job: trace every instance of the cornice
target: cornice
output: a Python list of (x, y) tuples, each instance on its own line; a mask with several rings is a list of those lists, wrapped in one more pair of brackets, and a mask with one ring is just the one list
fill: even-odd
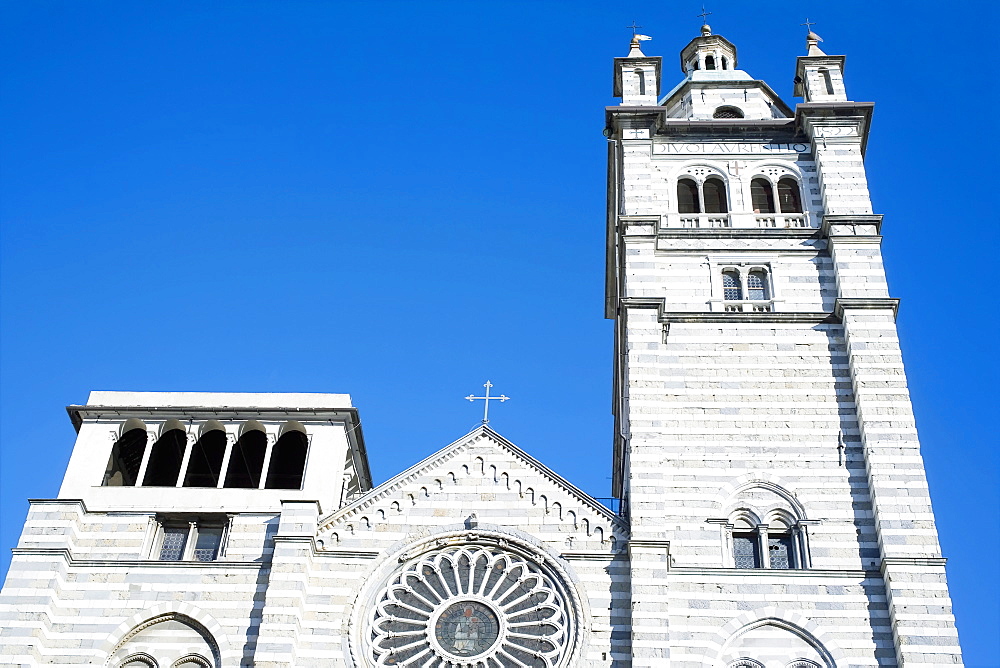
[(599, 516), (619, 532), (627, 532), (627, 526), (623, 519), (509, 441), (487, 427), (478, 427), (473, 431), (377, 487), (364, 496), (319, 521), (318, 531), (326, 531), (348, 519), (365, 511), (380, 502), (395, 500), (394, 494), (427, 473), (467, 450), (472, 444), (485, 440), (494, 443), (525, 468), (539, 473), (558, 490), (571, 498), (582, 507)]
[(195, 561), (168, 561), (133, 559), (122, 559), (117, 557), (112, 559), (76, 559), (68, 548), (37, 548), (25, 547), (12, 549), (12, 554), (16, 555), (37, 556), (53, 556), (63, 558), (67, 564), (73, 567), (88, 568), (149, 568), (160, 569), (167, 568), (222, 570), (240, 569), (257, 570), (270, 567), (270, 563), (258, 562), (230, 561), (219, 560), (207, 562)]
[[(821, 230), (814, 228), (661, 228), (656, 233), (656, 238), (674, 238), (678, 239), (697, 238), (719, 239), (750, 238), (765, 238), (769, 239), (778, 238), (805, 239), (813, 238), (818, 239), (823, 236)], [(636, 235), (627, 235), (627, 239)]]
[(623, 558), (623, 552), (608, 552), (586, 551), (576, 551), (574, 552), (563, 552), (559, 554), (560, 558), (569, 561), (614, 561)]
[(892, 309), (894, 319), (898, 312), (899, 298), (848, 298), (838, 297), (835, 302), (834, 312), (839, 319), (843, 320), (845, 309), (879, 310)]
[(865, 154), (874, 106), (873, 102), (863, 102), (848, 101), (844, 102), (806, 102), (796, 105), (794, 119), (797, 130), (808, 137), (815, 146), (816, 140), (807, 129), (810, 125), (814, 125), (818, 122), (855, 117), (862, 119), (857, 138), (860, 142), (862, 156)]
[(787, 323), (833, 324), (839, 323), (839, 318), (833, 314), (824, 312), (665, 312), (665, 298), (624, 298), (620, 300), (621, 308), (657, 308), (657, 318), (660, 323)]
[(884, 575), (887, 571), (891, 571), (895, 567), (945, 567), (947, 563), (947, 559), (942, 557), (883, 557), (880, 567), (880, 572)]
[(84, 419), (144, 417), (167, 418), (180, 416), (196, 419), (213, 419), (223, 418), (238, 419), (251, 418), (282, 419), (292, 417), (300, 421), (326, 421), (331, 419), (358, 423), (358, 408), (316, 408), (312, 407), (298, 408), (240, 407), (158, 406), (116, 406), (70, 405), (65, 408), (78, 431)]
[(376, 551), (355, 550), (332, 548), (325, 548), (321, 550), (314, 551), (314, 556), (325, 558), (336, 558), (370, 560), (379, 558), (383, 553)]
[(882, 578), (882, 572), (875, 570), (798, 569), (768, 569), (764, 568), (754, 569), (711, 567), (677, 566), (668, 566), (670, 572), (680, 575), (686, 575), (742, 578), (746, 577), (757, 578), (775, 578), (779, 579), (794, 578), (830, 578), (863, 579)]

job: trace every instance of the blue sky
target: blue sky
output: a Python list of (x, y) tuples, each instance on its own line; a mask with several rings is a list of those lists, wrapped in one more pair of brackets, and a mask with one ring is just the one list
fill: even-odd
[[(612, 326), (602, 316), (605, 177), (604, 106), (611, 103), (612, 57), (625, 55), (633, 18), (654, 38), (643, 49), (664, 58), (665, 89), (681, 79), (676, 53), (698, 32), (700, 3), (562, 3), (113, 2), (2, 1), (2, 156), (0, 160), (0, 466), (0, 570), (5, 572), (29, 499), (55, 496), (75, 435), (62, 407), (85, 401), (91, 389), (348, 392), (359, 407), (376, 481), (384, 480), (476, 426), (482, 409), (462, 399), (489, 379), (513, 400), (491, 410), (494, 428), (596, 497), (609, 497)], [(998, 665), (998, 460), (995, 434), (997, 312), (985, 290), (995, 282), (996, 216), (987, 207), (997, 81), (989, 50), (966, 49), (973, 25), (994, 26), (993, 3), (967, 2), (963, 13), (945, 14), (938, 3), (715, 2), (710, 5), (712, 27), (738, 45), (741, 68), (766, 81), (790, 104), (795, 57), (804, 53), (803, 20), (811, 17), (828, 53), (847, 55), (846, 81), (851, 98), (877, 102), (867, 162), (876, 212), (885, 214), (883, 247), (892, 294), (902, 299), (899, 328), (967, 665)]]

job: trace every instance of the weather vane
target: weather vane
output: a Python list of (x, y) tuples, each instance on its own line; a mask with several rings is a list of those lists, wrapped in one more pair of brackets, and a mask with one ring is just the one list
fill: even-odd
[(636, 24), (635, 20), (633, 20), (631, 25), (625, 27), (631, 29), (633, 34), (633, 37), (635, 37), (638, 29), (642, 28), (642, 26)]
[(511, 398), (504, 395), (494, 396), (490, 396), (490, 390), (493, 386), (491, 382), (488, 379), (484, 386), (486, 388), (485, 392), (485, 396), (479, 397), (471, 395), (464, 398), (472, 402), (479, 400), (484, 400), (484, 416), (482, 422), (483, 426), (489, 423), (488, 413), (489, 405), (489, 401), (498, 401), (502, 403), (510, 399)]
[(807, 17), (804, 23), (800, 24), (807, 27), (807, 32), (811, 33), (812, 32), (811, 27), (812, 25), (816, 25), (816, 23), (814, 22), (810, 22), (809, 18)]
[(707, 12), (704, 5), (702, 7), (702, 13), (698, 15), (698, 16), (702, 18), (702, 20), (703, 24), (707, 24), (707, 17), (713, 13), (711, 12)]

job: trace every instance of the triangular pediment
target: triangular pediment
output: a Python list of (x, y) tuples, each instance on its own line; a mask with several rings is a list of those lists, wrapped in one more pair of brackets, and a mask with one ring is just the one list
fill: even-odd
[(375, 488), (362, 497), (319, 521), (317, 542), (327, 549), (382, 549), (393, 543), (462, 526), (491, 526), (511, 528), (531, 534), (541, 541), (556, 544), (562, 549), (613, 550), (627, 538), (628, 527), (620, 517), (488, 427), (480, 427)]

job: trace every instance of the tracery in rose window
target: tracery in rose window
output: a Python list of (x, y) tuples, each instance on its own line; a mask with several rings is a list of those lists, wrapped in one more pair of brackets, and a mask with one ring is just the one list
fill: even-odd
[(573, 620), (557, 579), (532, 560), (497, 547), (472, 545), (448, 548), (427, 554), (408, 565), (391, 579), (379, 596), (368, 620), (369, 658), (378, 666), (397, 666), (405, 668), (551, 668), (562, 665), (570, 650)]

